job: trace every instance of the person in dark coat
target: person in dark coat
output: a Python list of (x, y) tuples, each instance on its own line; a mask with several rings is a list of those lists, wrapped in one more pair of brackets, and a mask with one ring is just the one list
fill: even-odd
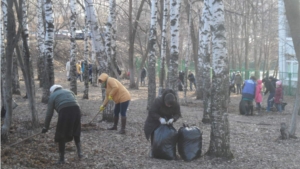
[(270, 78), (265, 78), (261, 81), (263, 82), (266, 89), (266, 91), (264, 93), (265, 96), (269, 91), (269, 95), (267, 101), (267, 107), (266, 111), (269, 112), (270, 112), (271, 107), (273, 107), (273, 102), (274, 104), (273, 100), (275, 93), (276, 84), (273, 82), (271, 81), (274, 79)]
[(243, 79), (239, 71), (238, 71), (235, 76), (234, 81), (235, 84), (237, 88), (237, 93), (235, 94), (242, 94), (242, 88), (241, 88), (243, 81)]
[(189, 72), (188, 79), (190, 83), (190, 91), (194, 90), (193, 89), (193, 84), (196, 90), (196, 86), (194, 74), (190, 71)]
[(141, 74), (141, 87), (143, 83), (145, 87), (145, 79), (147, 72), (145, 67), (143, 67)]
[(48, 105), (47, 112), (43, 129), (42, 128), (42, 133), (46, 133), (48, 131), (53, 114), (55, 109), (58, 114), (58, 119), (56, 127), (55, 138), (54, 137), (55, 142), (58, 142), (59, 148), (59, 157), (58, 164), (64, 164), (65, 162), (64, 158), (65, 150), (65, 143), (73, 140), (74, 137), (75, 144), (77, 148), (78, 158), (82, 158), (80, 141), (81, 129), (81, 113), (79, 105), (73, 92), (69, 90), (63, 89), (61, 85), (56, 85), (56, 84), (50, 87), (50, 96), (48, 101)]
[(145, 122), (144, 129), (145, 136), (148, 141), (151, 136), (151, 146), (153, 142), (153, 134), (156, 129), (161, 125), (159, 124), (172, 124), (172, 123), (177, 121), (181, 116), (180, 106), (178, 102), (176, 97), (176, 93), (172, 90), (170, 89), (166, 89), (163, 93), (161, 97), (157, 97), (154, 101), (148, 113), (148, 116)]

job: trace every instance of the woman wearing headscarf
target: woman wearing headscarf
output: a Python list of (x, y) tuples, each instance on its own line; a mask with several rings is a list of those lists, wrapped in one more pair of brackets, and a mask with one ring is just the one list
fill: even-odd
[(58, 114), (58, 119), (56, 127), (55, 138), (55, 142), (58, 142), (59, 148), (59, 157), (58, 164), (62, 164), (65, 163), (64, 155), (65, 153), (65, 143), (73, 140), (74, 137), (75, 144), (77, 148), (78, 157), (82, 158), (80, 141), (81, 127), (81, 114), (80, 107), (76, 99), (75, 95), (72, 91), (65, 89), (60, 85), (54, 84), (56, 85), (51, 86), (50, 91), (50, 96), (48, 102), (48, 106), (44, 126), (41, 133), (45, 133), (49, 130), (49, 126), (55, 109)]
[(176, 97), (176, 93), (172, 90), (170, 89), (166, 89), (163, 93), (161, 97), (157, 97), (154, 101), (148, 113), (148, 116), (145, 122), (144, 128), (144, 132), (147, 140), (149, 140), (149, 139), (151, 135), (151, 145), (153, 142), (153, 134), (156, 128), (157, 129), (160, 125), (161, 124), (172, 124), (172, 123), (177, 121), (181, 116), (180, 106), (178, 102)]
[(106, 94), (105, 99), (103, 103), (100, 107), (100, 111), (103, 111), (108, 103), (109, 100), (113, 100), (115, 102), (114, 115), (114, 125), (111, 127), (107, 129), (109, 130), (117, 130), (117, 127), (119, 119), (119, 115), (121, 114), (121, 129), (118, 134), (125, 134), (126, 122), (126, 113), (131, 97), (128, 90), (116, 79), (112, 77), (109, 77), (106, 73), (102, 73), (99, 77), (98, 81), (99, 81), (106, 90)]

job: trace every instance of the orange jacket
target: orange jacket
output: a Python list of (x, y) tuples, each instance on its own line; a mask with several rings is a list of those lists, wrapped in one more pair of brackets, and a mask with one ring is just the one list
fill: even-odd
[(116, 79), (108, 76), (106, 73), (102, 73), (99, 77), (98, 79), (102, 81), (102, 83), (106, 83), (106, 95), (105, 99), (103, 103), (103, 104), (105, 107), (108, 102), (108, 97), (111, 96), (112, 96), (113, 100), (116, 104), (128, 101), (132, 98), (131, 97), (129, 91)]

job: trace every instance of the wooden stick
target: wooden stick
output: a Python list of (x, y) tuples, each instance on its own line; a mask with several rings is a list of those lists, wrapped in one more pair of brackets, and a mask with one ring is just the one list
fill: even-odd
[(103, 111), (99, 111), (92, 119), (89, 123), (84, 124), (84, 125), (92, 123), (95, 118), (97, 117), (100, 112), (101, 112)]
[[(29, 139), (38, 135), (43, 134), (41, 132), (39, 133), (37, 133), (30, 136), (22, 140), (9, 145), (11, 147), (25, 141)], [(93, 118), (89, 123), (86, 124), (88, 124), (92, 123), (92, 122), (97, 116), (97, 115), (101, 112), (103, 111), (99, 111)], [(53, 128), (56, 126), (53, 126), (48, 129), (48, 130)]]
[[(9, 145), (11, 147), (25, 141), (29, 139), (38, 135), (43, 134), (41, 132), (39, 133), (37, 133), (30, 136), (22, 140)], [(53, 126), (48, 129), (48, 130), (53, 128), (56, 126)]]

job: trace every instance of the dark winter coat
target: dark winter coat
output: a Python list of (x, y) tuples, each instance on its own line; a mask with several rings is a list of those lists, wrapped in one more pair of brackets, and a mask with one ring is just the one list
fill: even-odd
[(144, 79), (146, 76), (147, 71), (145, 70), (147, 69), (143, 68), (141, 74), (141, 79)]
[(265, 96), (268, 92), (272, 93), (275, 93), (275, 84), (274, 86), (268, 78), (265, 78), (261, 81), (263, 82), (266, 89), (266, 91), (264, 92)]
[(237, 73), (235, 76), (234, 83), (238, 85), (241, 84), (242, 84), (243, 80), (241, 75), (239, 74), (241, 73)]
[(195, 80), (194, 74), (192, 73), (191, 72), (188, 76), (188, 78), (190, 82), (194, 82)]
[(165, 96), (169, 93), (176, 95), (174, 91), (170, 89), (166, 89), (162, 95), (161, 97), (157, 97), (154, 101), (148, 113), (148, 116), (145, 122), (144, 128), (144, 132), (147, 140), (149, 140), (150, 136), (154, 131), (160, 124), (159, 118), (161, 117), (166, 119), (166, 121), (167, 121), (172, 118), (174, 119), (174, 122), (176, 122), (181, 116), (180, 106), (178, 102), (176, 100), (176, 104), (170, 107), (167, 107), (164, 100)]

